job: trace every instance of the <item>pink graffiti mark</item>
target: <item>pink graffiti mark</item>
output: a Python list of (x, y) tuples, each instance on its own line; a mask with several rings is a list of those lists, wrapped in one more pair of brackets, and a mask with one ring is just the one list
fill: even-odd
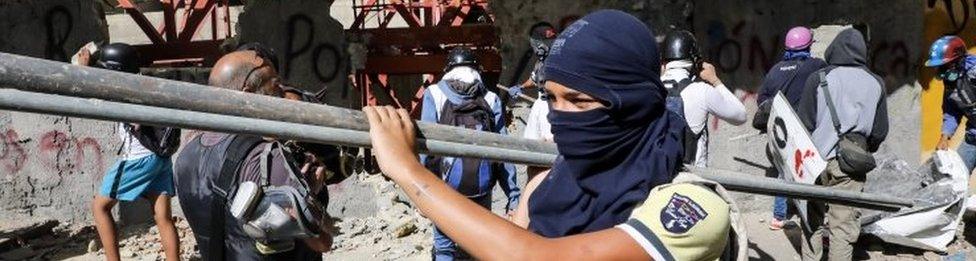
[(94, 139), (90, 137), (84, 138), (80, 138), (72, 137), (55, 129), (44, 134), (39, 143), (39, 159), (43, 165), (54, 171), (79, 171), (87, 166), (94, 167), (96, 171), (100, 172), (104, 162), (101, 154), (102, 150), (101, 145)]
[(9, 129), (4, 133), (0, 133), (0, 144), (4, 144), (0, 149), (0, 160), (6, 173), (10, 174), (14, 174), (20, 171), (26, 165), (27, 155), (24, 149), (23, 149), (19, 140), (18, 134), (15, 130)]
[(814, 156), (813, 150), (807, 149), (801, 153), (801, 149), (796, 149), (794, 155), (794, 170), (798, 178), (803, 178), (804, 176), (802, 167), (805, 160)]

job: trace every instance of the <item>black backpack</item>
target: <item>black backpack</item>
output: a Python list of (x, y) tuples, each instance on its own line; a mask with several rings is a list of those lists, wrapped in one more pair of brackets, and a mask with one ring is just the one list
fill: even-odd
[[(490, 132), (495, 129), (494, 122), (494, 117), (491, 108), (482, 96), (478, 96), (471, 100), (458, 105), (454, 105), (449, 101), (445, 101), (440, 113), (438, 123), (440, 124)], [(484, 184), (480, 184), (480, 169), (485, 163), (483, 159), (473, 158), (457, 158), (455, 162), (461, 162), (462, 166), (461, 181), (457, 189), (462, 195), (477, 195), (484, 192), (481, 188)], [(439, 156), (428, 156), (426, 163), (426, 167), (433, 172), (444, 177), (448, 177), (454, 166), (441, 166), (444, 162), (443, 157)], [(488, 163), (490, 167), (494, 164)]]
[[(680, 95), (683, 90), (696, 81), (689, 78), (685, 78), (680, 81), (668, 80), (662, 82), (663, 84), (672, 86), (670, 88), (666, 88), (667, 92), (666, 103), (667, 110), (671, 111), (685, 119), (683, 98)], [(696, 134), (686, 127), (683, 142), (684, 151), (682, 163), (687, 164), (693, 164), (697, 155), (698, 142), (702, 135), (707, 134), (707, 126), (701, 133)]]
[(169, 127), (162, 127), (146, 125), (141, 125), (137, 128), (133, 125), (129, 123), (123, 123), (125, 130), (130, 134), (135, 137), (141, 145), (151, 151), (155, 154), (162, 157), (170, 157), (178, 150), (181, 140), (181, 129)]

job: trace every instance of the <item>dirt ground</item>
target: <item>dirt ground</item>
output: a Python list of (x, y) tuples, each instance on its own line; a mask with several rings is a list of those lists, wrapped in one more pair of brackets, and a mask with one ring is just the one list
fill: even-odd
[[(324, 260), (429, 260), (431, 248), (431, 223), (420, 215), (406, 203), (396, 203), (374, 215), (366, 217), (341, 219), (335, 224), (338, 230), (332, 252), (324, 254)], [(91, 225), (68, 224), (53, 228), (52, 233), (27, 241), (27, 246), (0, 254), (1, 260), (104, 260), (104, 252), (98, 246), (94, 229)], [(801, 237), (799, 228), (794, 225), (784, 230), (775, 231), (768, 229), (770, 211), (752, 211), (743, 213), (749, 239), (749, 260), (800, 260), (799, 250)], [(945, 253), (927, 252), (881, 243), (868, 237), (862, 237), (855, 253), (856, 260), (976, 260), (976, 228), (968, 228), (961, 231)], [(158, 232), (152, 223), (136, 226), (128, 226), (122, 230), (121, 252), (124, 260), (163, 260), (163, 252), (158, 240)], [(177, 225), (181, 239), (181, 256), (186, 260), (200, 260), (196, 245), (186, 221), (177, 217)], [(356, 181), (368, 187), (380, 188), (392, 186), (390, 182), (377, 175), (361, 175)], [(394, 191), (388, 191), (380, 195), (395, 199), (399, 196)], [(971, 222), (976, 219), (971, 214), (965, 218)], [(766, 199), (751, 202), (765, 205)], [(762, 208), (745, 206), (745, 210)], [(496, 195), (497, 199), (503, 199), (502, 195)]]

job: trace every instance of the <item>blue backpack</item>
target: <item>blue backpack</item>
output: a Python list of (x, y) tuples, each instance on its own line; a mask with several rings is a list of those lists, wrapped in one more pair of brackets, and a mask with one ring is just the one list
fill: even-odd
[[(492, 176), (496, 163), (483, 159), (475, 158), (454, 158), (450, 160), (440, 156), (428, 156), (426, 167), (433, 172), (439, 175), (450, 185), (463, 195), (470, 197), (480, 196), (490, 192), (495, 180)], [(456, 105), (447, 100), (441, 109), (438, 122), (440, 124), (482, 131), (490, 131), (494, 129), (494, 117), (490, 107), (484, 98), (478, 97), (462, 104)]]

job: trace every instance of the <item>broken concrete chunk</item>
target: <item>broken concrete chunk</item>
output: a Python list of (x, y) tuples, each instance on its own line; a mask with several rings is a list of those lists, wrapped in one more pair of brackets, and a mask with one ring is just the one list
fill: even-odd
[(415, 233), (418, 230), (416, 225), (416, 221), (414, 219), (410, 219), (405, 222), (399, 225), (395, 230), (396, 239), (397, 238), (402, 238), (410, 235)]

